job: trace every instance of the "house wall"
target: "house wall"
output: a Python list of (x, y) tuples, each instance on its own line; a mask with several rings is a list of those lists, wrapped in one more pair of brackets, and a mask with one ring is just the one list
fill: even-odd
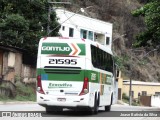
[(160, 96), (154, 96), (156, 95), (152, 96), (151, 97), (151, 106), (154, 107), (160, 107)]
[(21, 76), (22, 68), (22, 53), (16, 53), (15, 56), (16, 54), (15, 62), (16, 60), (15, 64), (14, 69), (15, 67), (15, 72), (16, 76)]
[(21, 63), (19, 59), (21, 59), (20, 54), (21, 56), (21, 54), (14, 52), (9, 51), (5, 51), (3, 57), (3, 78), (4, 80), (8, 80), (14, 83), (15, 81), (15, 76), (20, 73), (20, 65)]
[[(147, 95), (153, 95), (156, 93), (154, 92), (159, 92), (160, 90), (160, 86), (154, 86), (156, 85), (152, 86), (154, 85), (132, 85), (132, 91), (134, 91), (134, 95), (133, 98), (138, 98), (138, 92), (139, 94), (139, 91), (142, 96), (142, 91), (147, 91)], [(129, 96), (129, 87), (130, 89), (129, 84), (123, 84), (123, 93), (126, 93), (127, 96)]]
[(18, 80), (20, 80), (24, 81), (25, 78), (25, 82), (35, 82), (36, 80), (36, 68), (29, 65), (26, 65), (22, 63), (22, 53), (20, 52), (13, 52), (9, 51), (5, 51), (3, 52), (2, 61), (2, 69), (3, 67), (2, 72), (3, 80), (8, 80), (14, 83), (15, 82)]
[(5, 75), (7, 74), (8, 66), (8, 52), (4, 51), (3, 58), (3, 69), (2, 76), (3, 74), (3, 79), (6, 80), (6, 76)]
[[(14, 66), (15, 60), (15, 56), (13, 52), (4, 51), (3, 58), (3, 72), (2, 76), (3, 74), (3, 79), (6, 80), (8, 80), (14, 82), (15, 71)], [(13, 62), (12, 60), (13, 57)]]
[[(8, 80), (14, 83), (15, 82), (16, 70), (18, 70), (18, 66), (19, 65), (15, 65), (16, 62), (19, 64), (21, 64), (17, 62), (19, 61), (16, 61), (16, 53), (14, 52), (5, 51), (3, 57), (3, 78), (4, 80)], [(16, 68), (14, 67), (16, 66)]]
[(15, 59), (17, 56), (16, 57), (16, 53), (12, 52), (9, 52), (8, 55), (8, 67), (14, 67), (15, 65)]
[[(58, 20), (61, 25), (62, 23), (62, 26), (65, 26), (65, 30), (63, 31), (61, 26), (61, 28), (59, 32), (61, 33), (63, 37), (68, 37), (69, 35), (69, 27), (74, 28), (74, 35), (73, 37), (79, 38), (80, 36), (80, 29), (82, 29), (86, 30), (91, 31), (97, 34), (102, 34), (103, 36), (100, 35), (98, 39), (98, 43), (99, 42), (103, 44), (105, 44), (105, 37), (107, 36), (111, 38), (109, 39), (112, 40), (112, 25), (111, 23), (106, 22), (96, 19), (94, 19), (89, 17), (83, 16), (85, 15), (76, 14), (72, 12), (67, 11), (62, 9), (56, 9), (57, 17), (59, 18)], [(110, 40), (109, 45), (106, 46), (110, 48), (111, 48), (112, 42), (112, 41), (111, 42)]]
[[(69, 37), (69, 28), (73, 28), (74, 30), (74, 32), (73, 37), (78, 38), (80, 37), (80, 30), (77, 26), (76, 28), (76, 25), (62, 24), (60, 31), (59, 29), (59, 34), (60, 32), (62, 36), (65, 37)], [(64, 25), (65, 29), (63, 31), (62, 28)]]
[(31, 83), (36, 82), (36, 68), (29, 65), (27, 65), (23, 64), (22, 67), (22, 72), (21, 76), (23, 76), (23, 80), (22, 81), (26, 83)]
[(0, 78), (2, 78), (3, 65), (3, 52), (4, 51), (0, 50)]
[(117, 79), (118, 79), (118, 99), (121, 100), (122, 99), (123, 87), (123, 79), (121, 75), (121, 71), (119, 71), (119, 75)]

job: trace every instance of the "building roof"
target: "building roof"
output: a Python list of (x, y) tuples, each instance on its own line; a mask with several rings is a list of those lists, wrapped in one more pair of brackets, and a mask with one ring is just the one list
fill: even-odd
[[(151, 86), (160, 86), (160, 83), (152, 82), (145, 82), (132, 80), (132, 85), (138, 85)], [(129, 85), (130, 84), (130, 80), (124, 80), (123, 83), (125, 85)]]
[(60, 9), (56, 9), (56, 12), (59, 19), (60, 17), (59, 21), (61, 25), (62, 24), (63, 26), (63, 22), (65, 24), (70, 24), (83, 28), (85, 28), (92, 31), (99, 33), (111, 34), (112, 36), (112, 25), (111, 23), (96, 19), (91, 18), (83, 15), (78, 14), (78, 12), (76, 13), (71, 12), (66, 10)]
[(7, 51), (18, 52), (25, 52), (26, 50), (21, 48), (7, 45), (4, 45), (0, 44), (0, 49)]

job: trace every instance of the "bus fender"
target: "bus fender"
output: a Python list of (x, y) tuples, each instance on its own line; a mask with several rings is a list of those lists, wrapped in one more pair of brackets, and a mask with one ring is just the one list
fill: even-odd
[[(96, 101), (98, 102), (98, 106), (99, 106), (100, 100), (100, 93), (101, 92), (97, 91), (95, 93), (96, 99), (97, 97)], [(95, 98), (95, 97), (94, 96), (94, 98)]]
[(111, 101), (110, 102), (112, 106), (113, 100), (113, 91), (111, 94)]

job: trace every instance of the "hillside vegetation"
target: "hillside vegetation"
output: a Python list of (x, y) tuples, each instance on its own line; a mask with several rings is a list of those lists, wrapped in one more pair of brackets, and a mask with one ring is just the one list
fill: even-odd
[[(160, 3), (159, 0), (62, 0), (65, 1), (70, 1), (73, 3), (70, 5), (62, 5), (66, 8), (71, 11), (76, 12), (80, 10), (80, 8), (84, 8), (88, 7), (88, 9), (85, 9), (85, 13), (80, 13), (87, 16), (99, 19), (104, 21), (113, 23), (113, 50), (115, 57), (116, 62), (119, 66), (123, 73), (124, 79), (129, 79), (130, 75), (135, 80), (160, 82), (160, 34), (160, 11), (159, 7)], [(12, 46), (21, 48), (26, 50), (36, 59), (37, 45), (40, 37), (45, 36), (56, 26), (58, 26), (57, 19), (54, 12), (50, 15), (50, 21), (48, 24), (48, 9), (49, 7), (48, 0), (29, 0), (31, 1), (23, 0), (19, 1), (7, 0), (0, 0), (0, 7), (1, 11), (0, 16), (0, 44)], [(141, 9), (135, 12), (134, 14), (139, 17), (134, 17), (132, 13), (133, 11), (142, 6), (150, 1), (154, 4), (149, 4)], [(49, 36), (54, 36), (58, 35), (59, 28), (51, 32)], [(134, 48), (135, 44), (141, 46), (141, 48)], [(56, 1), (62, 1), (60, 0), (53, 0)], [(159, 50), (153, 50), (158, 48)]]
[(135, 17), (132, 14), (133, 11), (142, 6), (148, 1), (146, 0), (95, 0), (73, 0), (71, 1), (75, 3), (71, 5), (65, 5), (66, 8), (74, 12), (78, 11), (81, 7), (84, 8), (91, 6), (90, 8), (85, 10), (86, 12), (82, 14), (95, 18), (100, 19), (104, 21), (113, 23), (113, 53), (114, 51), (116, 61), (123, 73), (123, 78), (125, 79), (129, 79), (130, 77), (135, 80), (160, 82), (160, 54), (157, 50), (153, 50), (156, 48), (150, 46), (148, 47), (144, 47), (134, 48), (133, 45), (136, 41), (136, 37), (139, 33), (143, 32), (147, 29), (146, 28), (143, 16)]

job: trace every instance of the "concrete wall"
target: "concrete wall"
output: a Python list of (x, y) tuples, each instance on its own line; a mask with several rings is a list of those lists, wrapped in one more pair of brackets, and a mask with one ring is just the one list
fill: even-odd
[[(139, 91), (142, 96), (142, 91), (147, 91), (147, 95), (153, 95), (156, 93), (154, 92), (159, 92), (160, 90), (160, 86), (156, 86), (148, 85), (149, 86), (145, 85), (132, 85), (132, 91), (134, 91), (134, 98), (138, 98), (138, 92), (139, 94)], [(127, 96), (129, 96), (129, 84), (126, 85), (125, 83), (123, 86), (123, 93), (126, 93)]]
[(3, 70), (2, 74), (3, 76), (3, 80), (8, 80), (14, 83), (15, 82), (18, 80), (20, 80), (24, 81), (25, 78), (25, 82), (35, 82), (36, 74), (36, 68), (29, 65), (26, 65), (22, 63), (22, 53), (18, 52), (4, 51), (3, 56)]
[(31, 83), (36, 82), (36, 68), (33, 67), (29, 65), (24, 65), (23, 63), (22, 68), (22, 72), (21, 76), (23, 76), (23, 82), (27, 83)]
[(2, 74), (3, 66), (3, 52), (4, 51), (0, 50), (0, 78), (2, 78)]
[(117, 79), (118, 79), (118, 87), (119, 91), (118, 92), (118, 99), (121, 100), (122, 99), (123, 89), (123, 79), (121, 73), (121, 71), (119, 71), (119, 75)]
[[(72, 27), (74, 30), (74, 37), (79, 38), (80, 36), (80, 29), (84, 29), (88, 31), (91, 31), (98, 34), (102, 34), (104, 36), (99, 36), (100, 41), (99, 42), (104, 44), (105, 42), (105, 36), (111, 37), (110, 38), (111, 41), (112, 39), (112, 24), (107, 22), (102, 21), (97, 19), (94, 19), (89, 17), (83, 16), (85, 15), (76, 14), (72, 12), (67, 11), (62, 9), (56, 9), (57, 16), (59, 19), (58, 18), (59, 23), (66, 27), (64, 31), (63, 32), (62, 27), (59, 32), (60, 32), (63, 37), (67, 37), (69, 36), (68, 32), (69, 34), (69, 27)], [(109, 47), (111, 49), (112, 40), (111, 42), (110, 40), (110, 44), (106, 46)]]
[(8, 55), (8, 67), (14, 67), (15, 66), (15, 62), (16, 54), (13, 52), (9, 52)]
[(4, 52), (3, 57), (3, 70), (2, 75), (4, 75), (4, 78), (6, 74), (8, 69), (8, 52)]
[(15, 73), (17, 76), (21, 76), (22, 70), (22, 54), (20, 53), (16, 53), (16, 55), (15, 62), (16, 60), (15, 64), (14, 69), (15, 67)]
[[(3, 78), (4, 80), (8, 80), (14, 82), (15, 71), (14, 67), (15, 61), (15, 54), (12, 52), (5, 51), (3, 55), (3, 74), (2, 72)], [(13, 57), (13, 62), (12, 60)]]
[(151, 106), (156, 107), (160, 107), (160, 96), (153, 95), (155, 96), (151, 96)]
[(19, 70), (21, 70), (22, 58), (22, 54), (14, 52), (5, 51), (3, 57), (3, 78), (4, 80), (8, 80), (14, 83), (15, 81), (15, 76), (19, 76), (18, 75), (20, 76), (21, 71)]

